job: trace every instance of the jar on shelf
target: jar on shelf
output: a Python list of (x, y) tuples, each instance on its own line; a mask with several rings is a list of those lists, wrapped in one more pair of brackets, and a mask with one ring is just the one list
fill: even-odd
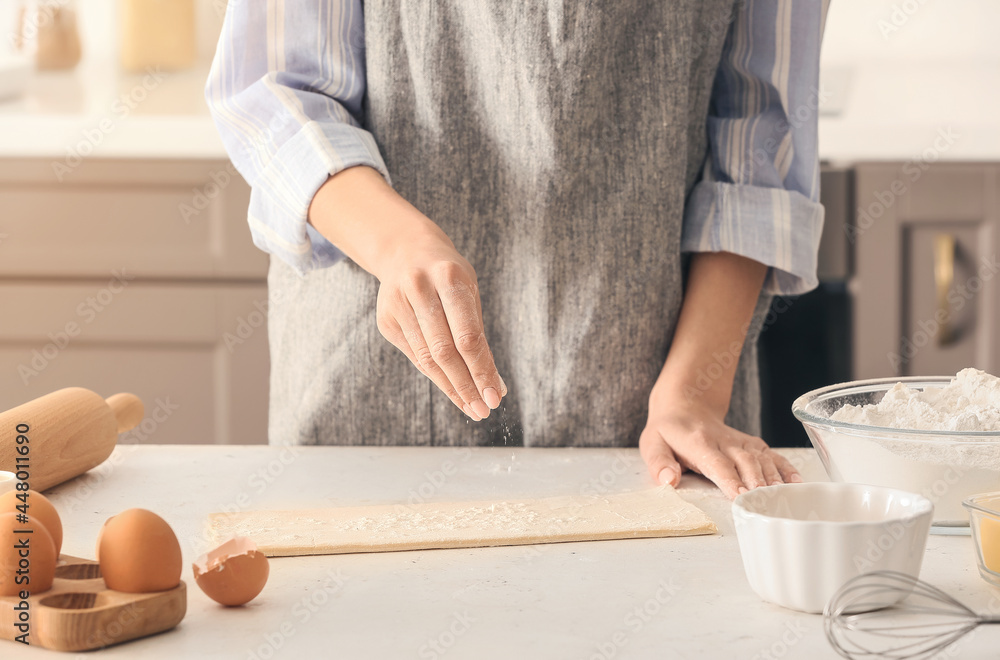
[(17, 29), (14, 40), (15, 50), (31, 57), (39, 70), (64, 70), (74, 68), (81, 60), (82, 48), (77, 23), (76, 0), (23, 0), (18, 4)]
[(120, 52), (120, 62), (123, 69), (130, 72), (142, 72), (149, 68), (167, 70), (178, 70), (191, 67), (196, 62), (197, 52), (194, 0), (119, 0)]

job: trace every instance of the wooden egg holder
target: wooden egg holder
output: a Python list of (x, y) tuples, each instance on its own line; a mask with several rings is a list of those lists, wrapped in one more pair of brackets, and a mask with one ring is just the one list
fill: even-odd
[[(96, 561), (61, 554), (56, 570), (54, 583), (50, 590), (29, 597), (30, 629), (28, 640), (31, 645), (59, 651), (86, 651), (110, 646), (172, 629), (182, 620), (186, 612), (186, 586), (183, 581), (175, 588), (167, 591), (135, 594), (109, 590), (101, 577), (100, 568)], [(15, 597), (0, 597), (0, 639), (15, 640), (21, 633), (16, 627), (18, 612), (12, 608), (21, 600)]]

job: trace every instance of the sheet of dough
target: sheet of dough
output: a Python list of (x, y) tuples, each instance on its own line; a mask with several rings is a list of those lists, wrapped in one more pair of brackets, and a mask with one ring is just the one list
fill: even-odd
[(234, 535), (249, 536), (268, 557), (532, 544), (577, 541), (698, 535), (715, 533), (718, 528), (704, 512), (681, 498), (671, 486), (667, 485), (639, 491), (595, 496), (565, 496), (519, 500), (460, 502), (428, 502), (411, 505), (376, 505), (289, 511), (272, 510), (209, 514), (209, 535), (218, 543)]

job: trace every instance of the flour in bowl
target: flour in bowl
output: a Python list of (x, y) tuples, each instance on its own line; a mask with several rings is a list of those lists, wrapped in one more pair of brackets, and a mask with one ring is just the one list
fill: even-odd
[(959, 372), (949, 384), (940, 388), (913, 389), (900, 382), (888, 390), (880, 402), (859, 406), (846, 404), (832, 414), (831, 420), (849, 423), (890, 428), (935, 431), (1000, 432), (1000, 378), (973, 368), (966, 368)]
[[(889, 486), (924, 495), (935, 504), (935, 524), (967, 524), (968, 517), (960, 502), (971, 494), (1000, 490), (1000, 453), (996, 436), (982, 435), (934, 436), (935, 431), (976, 433), (985, 432), (1000, 433), (1000, 378), (969, 367), (961, 371), (946, 385), (918, 390), (897, 382), (876, 404), (842, 406), (830, 416), (830, 420), (881, 428), (863, 434), (815, 427), (810, 434), (820, 445), (833, 480)], [(919, 430), (927, 433), (919, 436), (894, 433), (891, 429)]]

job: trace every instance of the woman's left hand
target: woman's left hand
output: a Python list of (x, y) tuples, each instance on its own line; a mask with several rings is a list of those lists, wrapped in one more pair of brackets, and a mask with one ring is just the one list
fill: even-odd
[(788, 460), (774, 451), (760, 438), (743, 433), (724, 424), (724, 415), (696, 398), (679, 395), (675, 397), (652, 398), (647, 423), (640, 437), (639, 450), (653, 478), (659, 484), (669, 483), (676, 487), (679, 483), (682, 470), (687, 469), (700, 473), (718, 485), (730, 500), (743, 492), (760, 486), (802, 481), (798, 472)]

